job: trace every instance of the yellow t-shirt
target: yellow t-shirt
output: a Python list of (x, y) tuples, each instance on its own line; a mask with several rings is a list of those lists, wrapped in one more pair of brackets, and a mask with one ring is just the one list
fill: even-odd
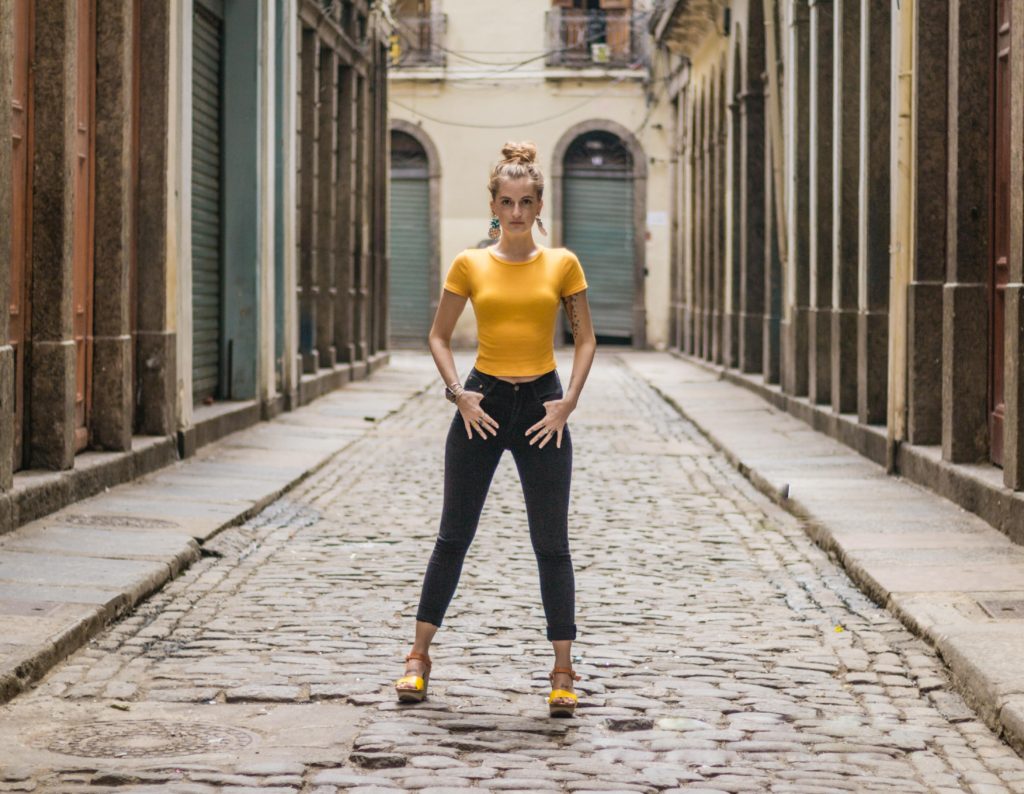
[(561, 298), (577, 293), (588, 288), (579, 259), (568, 249), (540, 247), (537, 254), (527, 262), (510, 262), (502, 259), (489, 248), (464, 250), (453, 261), (444, 284), (445, 290), (470, 299), (477, 319), (478, 333), (477, 370), (493, 376), (524, 376), (544, 374), (556, 367), (553, 346), (555, 321)]

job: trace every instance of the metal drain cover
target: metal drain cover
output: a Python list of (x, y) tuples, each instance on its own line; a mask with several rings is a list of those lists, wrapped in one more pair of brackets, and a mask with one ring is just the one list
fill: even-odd
[(998, 619), (1024, 619), (1024, 599), (994, 599), (990, 600), (979, 600), (978, 603), (982, 608), (990, 617)]
[(101, 721), (61, 729), (59, 735), (46, 735), (37, 740), (37, 745), (56, 753), (75, 757), (140, 758), (219, 753), (247, 747), (254, 741), (254, 735), (236, 727), (199, 723), (176, 722), (161, 720), (124, 720), (120, 721)]

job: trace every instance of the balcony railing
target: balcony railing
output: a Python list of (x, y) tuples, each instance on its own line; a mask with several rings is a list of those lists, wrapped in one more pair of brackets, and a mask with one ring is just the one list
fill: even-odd
[(395, 18), (395, 26), (390, 41), (390, 67), (404, 68), (430, 66), (444, 66), (446, 62), (444, 46), (447, 18), (446, 14), (431, 14), (427, 15), (399, 16)]
[(649, 12), (638, 12), (627, 9), (587, 10), (554, 8), (546, 12), (547, 46), (547, 66), (583, 67), (624, 67), (648, 65), (647, 24)]

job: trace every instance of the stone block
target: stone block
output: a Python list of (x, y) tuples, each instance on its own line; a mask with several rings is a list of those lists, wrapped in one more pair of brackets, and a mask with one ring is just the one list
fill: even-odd
[(33, 341), (30, 379), (28, 457), (30, 467), (59, 470), (71, 468), (74, 462), (76, 345), (72, 339), (61, 341)]
[(102, 449), (124, 451), (130, 449), (133, 423), (132, 342), (130, 334), (110, 337), (95, 337), (93, 344), (93, 399), (90, 434), (92, 446)]
[(885, 424), (887, 413), (888, 353), (888, 312), (863, 310), (857, 314), (857, 405), (858, 421), (863, 424)]
[(832, 408), (835, 413), (851, 413), (857, 410), (857, 311), (852, 309), (834, 309), (832, 313), (831, 346), (831, 398)]
[(956, 463), (978, 463), (987, 460), (989, 449), (988, 398), (989, 374), (989, 291), (986, 283), (953, 283), (945, 285), (943, 290), (942, 409), (942, 447), (944, 460)]
[(941, 442), (942, 384), (942, 282), (913, 282), (908, 287), (907, 357), (908, 361), (907, 434), (909, 442), (916, 445), (933, 445)]

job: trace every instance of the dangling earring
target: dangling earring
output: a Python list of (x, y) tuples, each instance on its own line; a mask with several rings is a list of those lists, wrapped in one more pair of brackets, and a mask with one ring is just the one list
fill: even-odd
[(537, 226), (539, 230), (543, 236), (547, 236), (547, 232), (540, 216), (537, 216), (536, 221)]
[(498, 239), (500, 236), (500, 224), (498, 219), (496, 216), (492, 216), (488, 232), (489, 239)]

